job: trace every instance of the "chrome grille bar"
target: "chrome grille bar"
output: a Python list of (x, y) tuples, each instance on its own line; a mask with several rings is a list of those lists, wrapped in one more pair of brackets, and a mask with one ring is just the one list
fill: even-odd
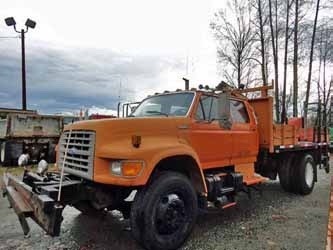
[(88, 179), (93, 179), (93, 165), (95, 145), (95, 132), (91, 131), (81, 130), (72, 130), (71, 135), (69, 141), (69, 131), (65, 131), (61, 136), (59, 143), (58, 160), (58, 165), (62, 166), (64, 159), (66, 149), (66, 145), (68, 142), (68, 150), (66, 160), (64, 164), (65, 168), (65, 172)]

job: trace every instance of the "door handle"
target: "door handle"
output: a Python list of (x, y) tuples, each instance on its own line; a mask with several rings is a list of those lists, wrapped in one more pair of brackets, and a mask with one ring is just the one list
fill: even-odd
[(189, 126), (185, 124), (181, 125), (180, 126), (179, 124), (178, 129), (189, 129)]

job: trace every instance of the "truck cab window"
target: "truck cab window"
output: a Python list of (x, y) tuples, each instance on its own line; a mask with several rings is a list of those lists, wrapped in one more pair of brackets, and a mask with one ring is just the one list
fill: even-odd
[(196, 112), (195, 119), (200, 120), (207, 120), (205, 121), (215, 120), (218, 118), (217, 115), (217, 104), (218, 106), (217, 99), (217, 98), (218, 97), (202, 95), (204, 96), (201, 96), (199, 105)]
[(238, 123), (249, 123), (249, 117), (247, 111), (243, 102), (235, 100), (230, 100), (230, 109), (231, 115), (233, 122)]
[(146, 99), (134, 110), (130, 116), (135, 117), (163, 116), (186, 116), (189, 109), (192, 103), (194, 97), (194, 93), (189, 92), (177, 93), (158, 95), (150, 97)]

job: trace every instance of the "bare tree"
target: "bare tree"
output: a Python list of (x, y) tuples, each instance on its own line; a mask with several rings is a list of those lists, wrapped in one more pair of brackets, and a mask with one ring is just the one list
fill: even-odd
[[(312, 37), (311, 42), (310, 56), (309, 67), (307, 85), (306, 90), (306, 94), (304, 108), (304, 120), (307, 121), (307, 112), (309, 100), (310, 87), (311, 87), (312, 66), (313, 60), (314, 48), (316, 37), (317, 24), (319, 9), (320, 4), (320, 0), (317, 0), (315, 16), (313, 27)], [(325, 92), (324, 95), (325, 97)]]
[(328, 108), (327, 108), (332, 86), (332, 75), (328, 86), (327, 87), (326, 74), (327, 64), (332, 64), (333, 62), (333, 26), (330, 26), (333, 20), (331, 19), (327, 19), (329, 20), (326, 20), (322, 28), (323, 36), (323, 40), (322, 44), (321, 51), (323, 66), (323, 94), (324, 112), (325, 116), (327, 113)]
[(275, 105), (276, 119), (279, 123), (280, 115), (279, 92), (279, 79), (278, 58), (278, 24), (277, 17), (278, 7), (277, 0), (275, 0), (275, 26), (273, 22), (273, 21), (272, 0), (268, 0), (269, 2), (269, 19), (271, 38), (273, 56), (275, 81), (274, 80), (275, 88)]
[[(321, 91), (322, 101), (328, 102), (331, 90), (326, 80), (326, 75), (332, 65), (329, 58), (329, 54), (324, 58), (326, 49), (322, 51), (322, 56), (317, 57), (318, 42), (316, 38), (316, 32), (318, 35), (317, 23), (321, 23), (325, 11), (318, 11), (323, 5), (327, 10), (333, 6), (333, 0), (314, 0), (310, 1), (302, 0), (229, 0), (226, 9), (217, 12), (211, 26), (218, 44), (217, 52), (220, 62), (224, 64), (223, 71), (226, 80), (238, 87), (243, 82), (246, 86), (257, 80), (267, 85), (270, 71), (274, 73), (276, 121), (286, 122), (288, 110), (292, 102), (292, 115), (296, 116), (303, 113), (307, 116), (306, 109), (310, 99), (317, 98), (310, 95), (313, 65), (319, 60), (321, 78), (318, 82), (317, 88)], [(279, 76), (279, 55), (283, 60), (283, 75)], [(300, 73), (304, 67), (308, 68), (307, 80)], [(327, 38), (323, 35), (322, 47), (333, 38)], [(308, 84), (304, 92), (299, 84), (304, 81)], [(282, 58), (279, 52), (282, 48), (282, 40), (284, 45)], [(292, 76), (287, 76), (289, 68), (293, 70)], [(257, 13), (252, 18), (251, 11)], [(280, 88), (279, 81), (284, 84)], [(288, 78), (292, 79), (288, 85)], [(325, 21), (329, 24), (333, 22)], [(327, 44), (328, 49), (331, 44)]]
[(255, 34), (252, 29), (251, 8), (247, 0), (233, 0), (228, 2), (228, 12), (221, 10), (215, 13), (214, 19), (210, 25), (218, 44), (217, 53), (220, 62), (225, 64), (224, 71), (224, 78), (232, 84), (239, 87), (244, 82), (249, 82), (249, 74), (251, 69), (252, 63), (251, 61), (259, 61), (253, 57), (254, 50), (253, 45), (256, 42), (254, 38)]
[[(292, 102), (292, 97), (293, 99), (292, 92), (293, 94), (292, 90), (292, 86), (290, 86), (290, 89), (289, 94), (286, 94), (285, 106), (286, 112), (287, 113), (287, 111), (291, 108), (293, 103)], [(287, 116), (287, 114), (285, 115)]]
[(257, 11), (256, 19), (252, 21), (257, 30), (256, 35), (258, 37), (259, 43), (258, 49), (260, 56), (261, 60), (259, 64), (260, 64), (261, 70), (261, 74), (263, 85), (267, 85), (268, 83), (268, 74), (267, 65), (268, 63), (266, 43), (267, 43), (267, 36), (265, 31), (266, 31), (265, 27), (267, 23), (267, 19), (265, 13), (265, 0), (254, 0), (252, 5), (255, 10)]
[(290, 36), (289, 27), (289, 21), (290, 9), (293, 2), (294, 1), (286, 0), (286, 13), (285, 32), (285, 39), (284, 58), (284, 69), (283, 88), (282, 101), (282, 105), (281, 122), (284, 123), (286, 122), (287, 113), (286, 100), (287, 77), (288, 55), (288, 44)]
[(293, 116), (296, 117), (298, 116), (298, 107), (297, 109), (298, 103), (298, 29), (299, 17), (298, 19), (299, 11), (299, 1), (301, 0), (295, 0), (295, 9), (294, 28), (294, 49), (293, 68)]
[(318, 28), (318, 33), (319, 35), (316, 42), (319, 56), (319, 65), (317, 87), (318, 103), (320, 99), (323, 104), (324, 108), (323, 112), (325, 116), (323, 120), (327, 122), (326, 116), (327, 117), (330, 109), (329, 108), (330, 103), (329, 102), (332, 90), (332, 86), (333, 82), (332, 79), (333, 75), (331, 75), (331, 79), (327, 84), (327, 76), (326, 72), (328, 65), (332, 65), (333, 61), (333, 30), (332, 19), (323, 19), (321, 24)]
[[(323, 37), (323, 33), (321, 30), (320, 35), (318, 41), (319, 58), (319, 66), (318, 71), (317, 88), (317, 94), (318, 104), (321, 97), (320, 82), (321, 78), (321, 74), (322, 60), (322, 55), (323, 49), (322, 51)], [(307, 105), (308, 107), (308, 102)]]

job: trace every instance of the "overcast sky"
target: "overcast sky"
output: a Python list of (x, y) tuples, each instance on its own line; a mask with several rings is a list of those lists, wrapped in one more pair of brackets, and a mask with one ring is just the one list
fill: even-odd
[(61, 0), (53, 1), (38, 0), (30, 1), (11, 1), (1, 2), (0, 19), (0, 67), (0, 107), (21, 107), (21, 76), (20, 39), (3, 37), (16, 36), (12, 28), (6, 26), (3, 20), (9, 16), (15, 17), (18, 29), (23, 27), (27, 16), (37, 22), (35, 30), (30, 30), (26, 36), (27, 92), (28, 108), (38, 110), (43, 113), (68, 112), (78, 111), (82, 107), (100, 112), (106, 109), (115, 109), (120, 96), (121, 101), (136, 101), (154, 92), (184, 87), (181, 78), (187, 75), (191, 81), (191, 87), (196, 87), (201, 83), (215, 85), (218, 80), (214, 40), (208, 26), (214, 11), (221, 6), (223, 1), (211, 0), (148, 0), (132, 1), (128, 0), (70, 1)]

